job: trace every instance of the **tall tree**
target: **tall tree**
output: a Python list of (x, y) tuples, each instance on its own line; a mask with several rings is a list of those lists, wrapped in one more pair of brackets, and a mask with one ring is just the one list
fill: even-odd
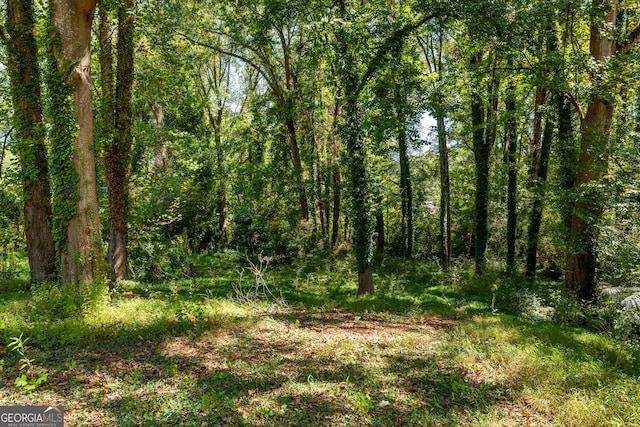
[[(537, 264), (539, 240), (545, 198), (549, 159), (552, 147), (555, 124), (552, 111), (546, 110), (543, 115), (541, 110), (539, 121), (541, 122), (544, 114), (544, 124), (541, 137), (537, 136), (540, 140), (533, 148), (533, 158), (530, 173), (533, 196), (533, 201), (530, 213), (525, 274), (527, 278), (531, 279), (535, 278)], [(546, 44), (543, 62), (554, 61), (557, 54), (557, 37), (555, 29), (551, 26), (545, 29)], [(552, 74), (559, 74), (562, 70), (557, 70), (558, 64), (552, 64), (551, 68), (546, 66), (547, 70), (552, 70)], [(538, 104), (539, 99), (536, 91), (536, 107), (542, 110), (544, 104)], [(562, 98), (562, 93), (554, 88), (553, 96)], [(535, 126), (538, 126), (537, 115)], [(544, 82), (545, 86), (552, 82)], [(537, 128), (533, 130), (540, 132)]]
[(506, 121), (505, 126), (505, 131), (506, 157), (508, 172), (507, 205), (507, 252), (506, 261), (507, 273), (512, 274), (515, 270), (517, 221), (517, 179), (518, 173), (517, 150), (517, 121), (516, 86), (513, 78), (507, 85), (505, 104)]
[(449, 269), (451, 257), (451, 206), (449, 164), (449, 150), (447, 144), (447, 132), (445, 120), (446, 116), (446, 109), (444, 89), (444, 46), (445, 32), (442, 26), (438, 25), (434, 30), (422, 37), (418, 37), (418, 41), (426, 62), (428, 71), (437, 78), (430, 89), (431, 93), (429, 104), (429, 108), (436, 121), (438, 144), (440, 187), (439, 228), (440, 257), (444, 271)]
[[(580, 195), (574, 200), (570, 236), (570, 247), (564, 283), (565, 287), (575, 292), (580, 299), (591, 300), (595, 295), (596, 251), (597, 225), (603, 211), (605, 195), (603, 189), (608, 168), (608, 152), (610, 132), (614, 110), (611, 88), (607, 86), (608, 81), (598, 74), (592, 76), (592, 89), (586, 114), (582, 117), (580, 131), (581, 140), (575, 181), (576, 193)], [(590, 53), (595, 65), (603, 70), (630, 52), (640, 39), (640, 25), (630, 28), (617, 28), (620, 0), (592, 0), (593, 13), (590, 32)]]
[(414, 234), (413, 203), (413, 198), (411, 174), (410, 170), (408, 146), (408, 119), (407, 108), (408, 98), (406, 92), (406, 82), (394, 82), (394, 105), (396, 113), (396, 123), (400, 169), (400, 184), (401, 206), (402, 217), (401, 220), (401, 230), (403, 253), (406, 258), (411, 258), (413, 253)]
[[(474, 209), (474, 230), (473, 235), (475, 270), (477, 274), (483, 274), (486, 264), (486, 250), (489, 236), (488, 221), (489, 193), (489, 172), (491, 151), (495, 141), (496, 133), (496, 124), (495, 117), (498, 106), (499, 78), (496, 69), (496, 58), (490, 58), (488, 67), (490, 75), (486, 90), (487, 101), (485, 106), (484, 94), (481, 87), (476, 87), (472, 95), (471, 106), (471, 114), (473, 130), (473, 145), (475, 168), (475, 181), (476, 187)], [(483, 60), (482, 54), (475, 54), (471, 60), (471, 67), (477, 70)]]
[(53, 0), (49, 3), (50, 57), (48, 80), (48, 111), (51, 122), (50, 136), (52, 157), (53, 211), (53, 232), (59, 259), (61, 279), (65, 282), (90, 283), (102, 272), (103, 252), (99, 219), (93, 132), (92, 89), (90, 70), (91, 60), (90, 48), (91, 40), (91, 28), (97, 0)]
[[(363, 58), (358, 55), (356, 41), (363, 35), (354, 31), (359, 30), (368, 33), (367, 23), (353, 23), (352, 18), (359, 16), (352, 1), (348, 0), (337, 0), (336, 7), (337, 28), (335, 37), (336, 51), (336, 69), (343, 96), (341, 108), (342, 120), (339, 126), (339, 134), (346, 148), (347, 178), (347, 189), (351, 205), (350, 217), (353, 230), (353, 243), (358, 271), (358, 293), (374, 293), (374, 288), (372, 272), (373, 232), (373, 224), (371, 216), (371, 197), (369, 185), (366, 144), (362, 130), (363, 122), (363, 112), (361, 94), (373, 76), (378, 73), (381, 67), (401, 52), (405, 41), (414, 31), (432, 19), (446, 13), (446, 8), (440, 9), (434, 7), (430, 14), (420, 13), (411, 16), (407, 24), (396, 20), (386, 34), (376, 35), (376, 40), (380, 40), (371, 51), (366, 52), (367, 56)], [(411, 8), (404, 8), (405, 12), (413, 12)]]
[(336, 39), (337, 69), (341, 86), (343, 92), (342, 119), (338, 127), (340, 136), (346, 147), (347, 177), (348, 181), (347, 188), (350, 199), (350, 216), (353, 229), (353, 241), (358, 273), (358, 294), (373, 293), (374, 289), (372, 273), (372, 231), (373, 227), (370, 209), (371, 199), (368, 174), (366, 144), (362, 133), (363, 115), (360, 94), (361, 90), (359, 64), (351, 46), (353, 39), (346, 25), (351, 15), (349, 1), (339, 0), (338, 4), (337, 17), (344, 22), (338, 25)]
[(7, 0), (7, 18), (6, 27), (8, 36), (5, 40), (8, 56), (8, 64), (14, 113), (13, 117), (15, 132), (13, 138), (13, 144), (17, 151), (22, 171), (24, 196), (24, 213), (27, 248), (31, 277), (34, 281), (55, 279), (56, 266), (55, 259), (55, 248), (51, 226), (50, 185), (48, 175), (48, 165), (43, 118), (38, 50), (34, 34), (33, 0)]
[(132, 139), (132, 100), (134, 77), (134, 37), (135, 25), (134, 16), (136, 4), (136, 0), (123, 0), (118, 3), (117, 9), (118, 25), (116, 85), (115, 92), (113, 137), (105, 146), (104, 162), (109, 204), (109, 238), (107, 258), (113, 270), (114, 277), (116, 281), (128, 279), (127, 253), (129, 206), (128, 180)]

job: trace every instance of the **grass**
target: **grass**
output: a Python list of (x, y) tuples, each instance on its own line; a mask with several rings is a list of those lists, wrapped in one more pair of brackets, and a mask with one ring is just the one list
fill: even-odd
[(0, 295), (0, 343), (22, 334), (28, 338), (26, 356), (34, 361), (33, 375), (47, 372), (47, 382), (30, 392), (13, 384), (20, 374), (18, 356), (1, 343), (0, 405), (63, 404), (69, 426), (228, 426), (390, 426), (567, 426), (640, 425), (638, 369), (632, 348), (628, 346), (620, 369), (613, 369), (619, 344), (606, 336), (548, 322), (524, 320), (496, 311), (494, 293), (501, 278), (497, 274), (477, 281), (462, 267), (446, 275), (428, 264), (390, 259), (376, 271), (377, 294), (358, 297), (351, 260), (336, 257), (310, 258), (272, 267), (264, 278), (277, 300), (257, 301), (239, 297), (244, 290), (251, 289), (253, 277), (245, 273), (239, 286), (238, 262), (219, 257), (198, 259), (200, 277), (155, 284), (122, 282), (108, 295), (96, 291), (94, 304), (86, 305), (82, 315), (59, 319), (46, 310), (48, 296), (60, 299), (60, 295), (39, 288), (28, 294), (15, 285)]

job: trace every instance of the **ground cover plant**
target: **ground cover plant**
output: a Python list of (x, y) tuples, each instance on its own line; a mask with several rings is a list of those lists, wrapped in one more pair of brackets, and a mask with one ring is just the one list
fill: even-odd
[[(640, 389), (633, 345), (624, 346), (618, 368), (614, 367), (620, 344), (606, 335), (542, 320), (534, 320), (503, 313), (499, 304), (501, 275), (489, 275), (479, 282), (465, 266), (456, 266), (449, 275), (422, 263), (389, 259), (379, 268), (377, 295), (356, 296), (357, 283), (351, 283), (350, 260), (335, 256), (301, 259), (290, 264), (272, 265), (258, 277), (238, 270), (249, 265), (241, 259), (221, 255), (197, 260), (200, 276), (154, 284), (123, 281), (85, 306), (81, 315), (56, 319), (44, 308), (53, 302), (42, 297), (44, 289), (33, 289), (33, 296), (16, 288), (3, 292), (0, 313), (1, 405), (64, 405), (68, 426), (109, 426), (324, 425), (559, 426), (639, 425), (640, 419), (636, 404)], [(21, 337), (21, 353), (11, 346), (11, 337)], [(262, 286), (270, 293), (247, 293)], [(18, 380), (24, 375), (31, 387)]]

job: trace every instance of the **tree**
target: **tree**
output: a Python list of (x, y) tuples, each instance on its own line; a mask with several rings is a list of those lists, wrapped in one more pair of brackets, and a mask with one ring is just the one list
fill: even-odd
[(3, 37), (7, 48), (14, 114), (13, 119), (15, 131), (13, 138), (13, 145), (17, 151), (20, 162), (23, 182), (25, 228), (29, 263), (32, 281), (53, 280), (56, 272), (55, 249), (51, 227), (50, 185), (48, 175), (48, 165), (43, 118), (38, 50), (34, 34), (33, 4), (31, 0), (7, 0), (7, 19), (6, 26), (8, 37)]
[[(489, 195), (489, 174), (491, 150), (495, 142), (496, 134), (496, 124), (495, 117), (498, 107), (499, 79), (496, 70), (496, 56), (488, 59), (488, 68), (490, 75), (486, 90), (487, 98), (486, 105), (481, 84), (482, 80), (480, 78), (473, 91), (471, 101), (472, 134), (475, 170), (475, 187), (473, 247), (476, 274), (482, 274), (486, 266), (486, 250), (489, 236), (488, 221)], [(471, 68), (477, 72), (482, 62), (486, 60), (480, 52), (472, 57), (470, 62)]]
[(440, 25), (432, 34), (426, 34), (424, 39), (419, 36), (418, 41), (425, 59), (429, 73), (437, 78), (432, 84), (430, 97), (429, 108), (436, 120), (436, 124), (438, 143), (440, 188), (439, 227), (440, 257), (443, 270), (448, 271), (450, 264), (452, 251), (451, 244), (451, 201), (449, 167), (449, 150), (447, 144), (447, 131), (445, 122), (446, 112), (443, 75), (445, 71), (443, 58), (445, 33)]
[[(542, 126), (542, 119), (543, 113), (536, 110), (534, 129), (538, 134), (534, 136), (533, 158), (530, 173), (533, 198), (529, 224), (525, 276), (530, 279), (535, 278), (537, 265), (539, 238), (545, 198), (549, 159), (552, 147), (555, 125), (553, 113), (547, 110), (544, 119), (544, 126)], [(543, 62), (553, 60), (557, 54), (557, 36), (554, 27), (545, 28), (546, 45)], [(538, 92), (548, 92), (546, 87), (538, 86), (536, 93), (536, 107), (542, 110), (545, 104), (538, 97)], [(543, 71), (551, 70), (551, 74), (559, 74), (558, 64), (553, 63), (551, 67), (546, 67)], [(553, 97), (563, 97), (562, 92), (553, 87)], [(544, 82), (546, 86), (553, 82)]]
[[(193, 31), (178, 30), (177, 34), (196, 44), (240, 60), (258, 72), (269, 88), (279, 108), (279, 120), (286, 129), (291, 162), (298, 193), (301, 218), (306, 221), (310, 219), (309, 205), (301, 153), (298, 121), (300, 102), (298, 95), (300, 88), (298, 61), (296, 54), (304, 49), (302, 43), (308, 42), (304, 34), (306, 16), (304, 5), (278, 0), (266, 0), (258, 4), (250, 1), (241, 1), (222, 9), (224, 12), (221, 20), (216, 20), (205, 28), (204, 36), (215, 41), (201, 40), (201, 35), (193, 35)], [(235, 49), (227, 49), (218, 42), (225, 39)]]
[(52, 0), (49, 4), (50, 53), (47, 83), (48, 113), (51, 124), (50, 136), (52, 157), (51, 166), (53, 193), (53, 233), (60, 265), (60, 274), (63, 282), (90, 283), (102, 272), (103, 256), (98, 207), (93, 131), (92, 88), (90, 72), (91, 58), (90, 50), (92, 22), (97, 0), (76, 1), (72, 0)]
[(608, 169), (608, 154), (609, 140), (614, 110), (611, 89), (606, 78), (600, 73), (630, 52), (640, 39), (640, 24), (630, 29), (617, 27), (620, 2), (616, 0), (592, 0), (593, 13), (590, 32), (590, 53), (594, 64), (602, 71), (591, 76), (592, 89), (586, 114), (581, 114), (580, 140), (580, 148), (577, 165), (575, 188), (578, 195), (573, 204), (570, 234), (570, 246), (564, 283), (565, 287), (575, 292), (578, 297), (585, 300), (592, 300), (595, 295), (596, 251), (597, 225), (603, 211), (605, 192), (606, 176)]
[[(337, 27), (335, 36), (336, 54), (336, 70), (343, 96), (342, 109), (342, 120), (339, 127), (339, 133), (346, 148), (346, 159), (348, 173), (347, 189), (351, 205), (350, 217), (353, 229), (353, 242), (358, 271), (358, 294), (373, 293), (374, 289), (372, 273), (372, 250), (373, 227), (370, 210), (371, 206), (367, 161), (366, 143), (362, 133), (363, 113), (360, 96), (365, 87), (382, 66), (401, 52), (405, 41), (414, 31), (435, 17), (445, 14), (445, 9), (434, 8), (430, 14), (420, 13), (412, 14), (406, 23), (399, 18), (393, 22), (387, 34), (376, 35), (376, 39), (381, 40), (372, 51), (367, 52), (365, 58), (359, 57), (356, 42), (364, 33), (368, 33), (367, 27), (370, 23), (352, 22), (353, 17), (359, 15), (354, 9), (353, 2), (346, 0), (338, 0), (336, 9)], [(413, 12), (410, 6), (404, 12)], [(358, 29), (363, 33), (355, 33)]]
[(512, 274), (515, 270), (517, 221), (517, 178), (518, 174), (517, 151), (517, 121), (516, 86), (513, 78), (507, 85), (505, 103), (506, 120), (505, 129), (506, 158), (508, 170), (507, 209), (507, 250), (506, 263), (507, 273)]
[[(346, 147), (347, 177), (348, 181), (347, 188), (350, 199), (350, 217), (352, 222), (354, 247), (358, 272), (358, 294), (373, 293), (374, 289), (372, 273), (372, 231), (373, 227), (370, 210), (371, 205), (367, 164), (366, 146), (362, 133), (363, 117), (362, 107), (360, 99), (360, 73), (358, 69), (358, 62), (350, 45), (352, 41), (347, 26), (343, 23), (338, 25), (336, 37), (336, 49), (337, 69), (341, 88), (343, 93), (342, 116), (338, 129), (340, 137)], [(338, 4), (337, 17), (345, 23), (351, 15), (346, 1), (340, 0)]]
[(114, 99), (105, 103), (105, 121), (114, 120), (106, 128), (114, 130), (105, 146), (104, 158), (109, 206), (109, 240), (107, 257), (113, 271), (113, 276), (116, 281), (128, 279), (127, 253), (129, 206), (128, 180), (132, 139), (132, 94), (134, 78), (134, 33), (135, 27), (134, 16), (136, 0), (125, 0), (118, 3), (117, 9), (118, 21), (117, 61), (115, 98), (112, 91), (112, 65), (108, 59), (111, 48), (111, 38), (108, 29), (102, 27), (109, 23), (104, 15), (108, 16), (108, 10), (103, 14), (101, 9), (101, 32), (107, 32), (101, 39), (109, 39), (100, 44), (105, 52), (105, 59), (101, 65), (104, 96), (106, 100)]

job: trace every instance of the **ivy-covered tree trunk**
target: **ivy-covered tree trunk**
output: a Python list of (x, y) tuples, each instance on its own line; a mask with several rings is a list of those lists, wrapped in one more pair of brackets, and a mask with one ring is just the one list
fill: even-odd
[(440, 247), (442, 266), (445, 271), (449, 270), (451, 257), (451, 216), (450, 187), (449, 166), (447, 140), (445, 124), (444, 113), (439, 110), (436, 114), (436, 120), (438, 136), (440, 180), (440, 212), (439, 216), (440, 234)]
[[(604, 189), (605, 179), (608, 169), (607, 153), (614, 108), (610, 100), (601, 94), (602, 88), (596, 86), (592, 93), (586, 115), (582, 121), (580, 132), (581, 136), (580, 150), (578, 160), (575, 186), (578, 195), (574, 201), (570, 235), (569, 254), (564, 284), (566, 288), (574, 291), (579, 298), (590, 301), (595, 295), (596, 250), (597, 226), (603, 210), (605, 194)], [(594, 17), (591, 28), (590, 53), (595, 63), (603, 63), (615, 57), (616, 53), (615, 30), (618, 11), (618, 1), (593, 0), (594, 10), (601, 12), (604, 19), (600, 16)]]
[(52, 173), (54, 200), (53, 206), (54, 236), (60, 262), (60, 271), (62, 282), (91, 283), (103, 270), (103, 253), (98, 208), (93, 131), (92, 88), (90, 72), (91, 58), (90, 50), (92, 22), (97, 0), (76, 1), (72, 0), (53, 0), (49, 3), (50, 23), (51, 62), (48, 83), (49, 112), (52, 124), (51, 131)]
[(516, 110), (515, 85), (512, 81), (508, 87), (505, 101), (506, 119), (505, 125), (506, 129), (508, 179), (507, 196), (507, 244), (506, 267), (508, 273), (512, 274), (515, 270), (516, 241), (517, 223), (517, 177), (518, 173), (517, 156), (517, 133)]
[(475, 93), (471, 108), (473, 131), (473, 144), (475, 168), (475, 183), (476, 189), (475, 193), (474, 246), (475, 270), (477, 274), (483, 274), (485, 267), (485, 254), (488, 237), (488, 224), (487, 219), (488, 213), (489, 191), (489, 169), (490, 147), (486, 147), (486, 140), (484, 136), (486, 128), (484, 107), (482, 100), (478, 94)]
[[(493, 115), (497, 109), (497, 77), (494, 70), (492, 78), (488, 85), (489, 107), (485, 107), (479, 88), (472, 94), (471, 107), (471, 115), (473, 130), (472, 134), (475, 168), (475, 182), (476, 186), (475, 199), (475, 211), (474, 230), (473, 234), (475, 267), (476, 274), (481, 274), (485, 271), (486, 261), (485, 253), (488, 241), (488, 217), (489, 195), (489, 166), (491, 150), (495, 137), (495, 124), (493, 120)], [(481, 59), (480, 55), (473, 57), (471, 63), (472, 67), (477, 66)]]
[(540, 157), (533, 188), (533, 202), (530, 214), (525, 275), (530, 279), (535, 278), (537, 263), (537, 256), (539, 239), (545, 198), (549, 159), (553, 140), (553, 135), (555, 124), (551, 116), (547, 115), (542, 137), (541, 146)]
[[(370, 208), (371, 208), (366, 146), (362, 131), (363, 121), (362, 105), (359, 98), (360, 92), (359, 86), (360, 80), (356, 70), (357, 62), (350, 49), (348, 33), (343, 24), (338, 30), (337, 51), (338, 68), (343, 94), (343, 102), (341, 106), (342, 119), (339, 125), (339, 134), (346, 148), (347, 180), (347, 189), (350, 205), (350, 217), (353, 233), (352, 237), (358, 272), (358, 294), (373, 293), (374, 287), (372, 274), (373, 230)], [(344, 1), (339, 1), (339, 17), (346, 20), (348, 18)]]
[(128, 279), (127, 249), (128, 235), (129, 201), (128, 183), (130, 159), (132, 140), (131, 124), (132, 118), (132, 94), (134, 78), (134, 35), (135, 25), (134, 20), (135, 0), (123, 0), (118, 6), (118, 27), (115, 111), (114, 135), (110, 142), (105, 147), (105, 173), (107, 184), (107, 191), (109, 202), (109, 240), (107, 257), (113, 271), (115, 281)]
[(17, 150), (23, 179), (25, 228), (27, 248), (31, 277), (32, 281), (54, 280), (56, 271), (55, 250), (51, 226), (50, 186), (49, 182), (47, 152), (45, 144), (45, 129), (43, 123), (42, 101), (40, 88), (41, 84), (37, 47), (34, 33), (33, 0), (7, 0), (7, 19), (6, 26), (9, 38), (7, 40), (8, 66), (10, 77), (14, 116), (14, 125), (15, 131), (13, 143)]
[(572, 205), (570, 195), (574, 187), (576, 176), (576, 168), (578, 153), (574, 129), (572, 114), (572, 107), (570, 101), (564, 96), (558, 96), (556, 100), (556, 105), (558, 125), (556, 149), (558, 154), (559, 164), (557, 175), (559, 180), (559, 187), (561, 191), (561, 206), (562, 228), (567, 240), (569, 240), (572, 214)]
[[(356, 257), (358, 272), (358, 294), (373, 293), (374, 289), (372, 274), (372, 224), (370, 212), (370, 197), (368, 172), (366, 164), (366, 148), (362, 133), (362, 108), (356, 95), (346, 95), (343, 110), (343, 121), (340, 126), (340, 134), (346, 146), (346, 154), (348, 183), (347, 190), (350, 197), (350, 204), (351, 212), (350, 216), (353, 233), (353, 244)], [(353, 76), (350, 72), (344, 77), (345, 89), (346, 94), (353, 93)]]

